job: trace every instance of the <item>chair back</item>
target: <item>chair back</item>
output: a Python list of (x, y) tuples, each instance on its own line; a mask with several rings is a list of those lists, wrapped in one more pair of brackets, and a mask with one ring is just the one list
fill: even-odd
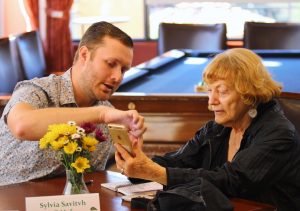
[(37, 77), (42, 77), (47, 75), (46, 68), (46, 64), (44, 52), (42, 43), (39, 32), (37, 31), (29, 31), (31, 32), (26, 32), (21, 34), (17, 36), (16, 42), (18, 47), (19, 52), (23, 69), (26, 77), (26, 79), (31, 79)]
[(1, 38), (0, 41), (0, 93), (3, 94), (7, 94), (12, 93), (15, 86), (17, 82), (18, 82), (25, 79), (25, 78), (20, 66), (20, 62), (15, 44), (15, 40), (7, 38)]
[(300, 135), (300, 94), (293, 94), (283, 93), (283, 97), (282, 95), (279, 99), (279, 102), (283, 110), (285, 115), (294, 125), (299, 135)]
[(244, 26), (244, 47), (251, 49), (300, 49), (300, 24), (292, 23), (272, 23), (250, 22), (246, 22)]
[(203, 50), (210, 51), (221, 50), (226, 48), (226, 23), (216, 24), (187, 24), (165, 23), (161, 23), (159, 26), (158, 51), (159, 55), (163, 53), (172, 49), (186, 49)]

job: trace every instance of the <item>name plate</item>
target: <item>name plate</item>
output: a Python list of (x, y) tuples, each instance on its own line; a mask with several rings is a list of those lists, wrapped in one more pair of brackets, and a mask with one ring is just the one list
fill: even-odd
[(100, 211), (100, 206), (99, 193), (92, 193), (90, 194), (86, 194), (64, 195), (51, 196), (35, 197), (26, 197), (26, 210), (29, 211)]

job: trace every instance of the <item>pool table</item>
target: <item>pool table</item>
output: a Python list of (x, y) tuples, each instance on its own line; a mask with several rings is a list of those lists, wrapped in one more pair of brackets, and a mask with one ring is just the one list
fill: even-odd
[[(136, 92), (150, 94), (156, 93), (191, 94), (195, 93), (195, 85), (202, 81), (202, 73), (207, 64), (212, 60), (213, 56), (221, 52), (206, 52), (191, 50), (173, 50), (142, 64), (137, 66), (125, 74), (125, 78), (122, 84), (118, 90), (120, 92)], [(283, 50), (279, 51), (269, 50), (257, 50), (256, 53), (262, 57), (264, 64), (275, 80), (282, 83), (284, 92), (300, 93), (299, 81), (300, 77), (300, 51), (290, 50)]]

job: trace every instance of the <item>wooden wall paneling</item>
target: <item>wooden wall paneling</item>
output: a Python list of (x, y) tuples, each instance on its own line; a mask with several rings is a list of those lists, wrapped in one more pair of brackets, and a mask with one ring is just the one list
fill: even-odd
[(144, 151), (149, 156), (166, 154), (164, 153), (174, 151), (177, 149), (193, 137), (195, 132), (208, 121), (214, 118), (213, 113), (207, 109), (207, 103), (208, 99), (206, 95), (202, 95), (180, 96), (178, 95), (174, 96), (170, 95), (124, 96), (118, 94), (113, 96), (110, 101), (117, 108), (125, 110), (128, 109), (135, 109), (141, 113), (145, 117), (145, 121), (147, 128), (147, 130), (144, 135)]

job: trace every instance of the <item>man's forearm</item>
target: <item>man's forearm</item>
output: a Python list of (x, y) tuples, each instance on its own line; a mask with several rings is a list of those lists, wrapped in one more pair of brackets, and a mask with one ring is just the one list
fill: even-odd
[(70, 120), (74, 121), (78, 124), (85, 122), (91, 122), (95, 123), (104, 122), (104, 117), (100, 114), (106, 111), (104, 106), (95, 107), (79, 108), (56, 108), (34, 109), (28, 109), (23, 105), (17, 105), (16, 108), (13, 108), (9, 116), (8, 121), (8, 125), (14, 135), (22, 140), (38, 140), (47, 132), (48, 125), (58, 123), (65, 123)]

